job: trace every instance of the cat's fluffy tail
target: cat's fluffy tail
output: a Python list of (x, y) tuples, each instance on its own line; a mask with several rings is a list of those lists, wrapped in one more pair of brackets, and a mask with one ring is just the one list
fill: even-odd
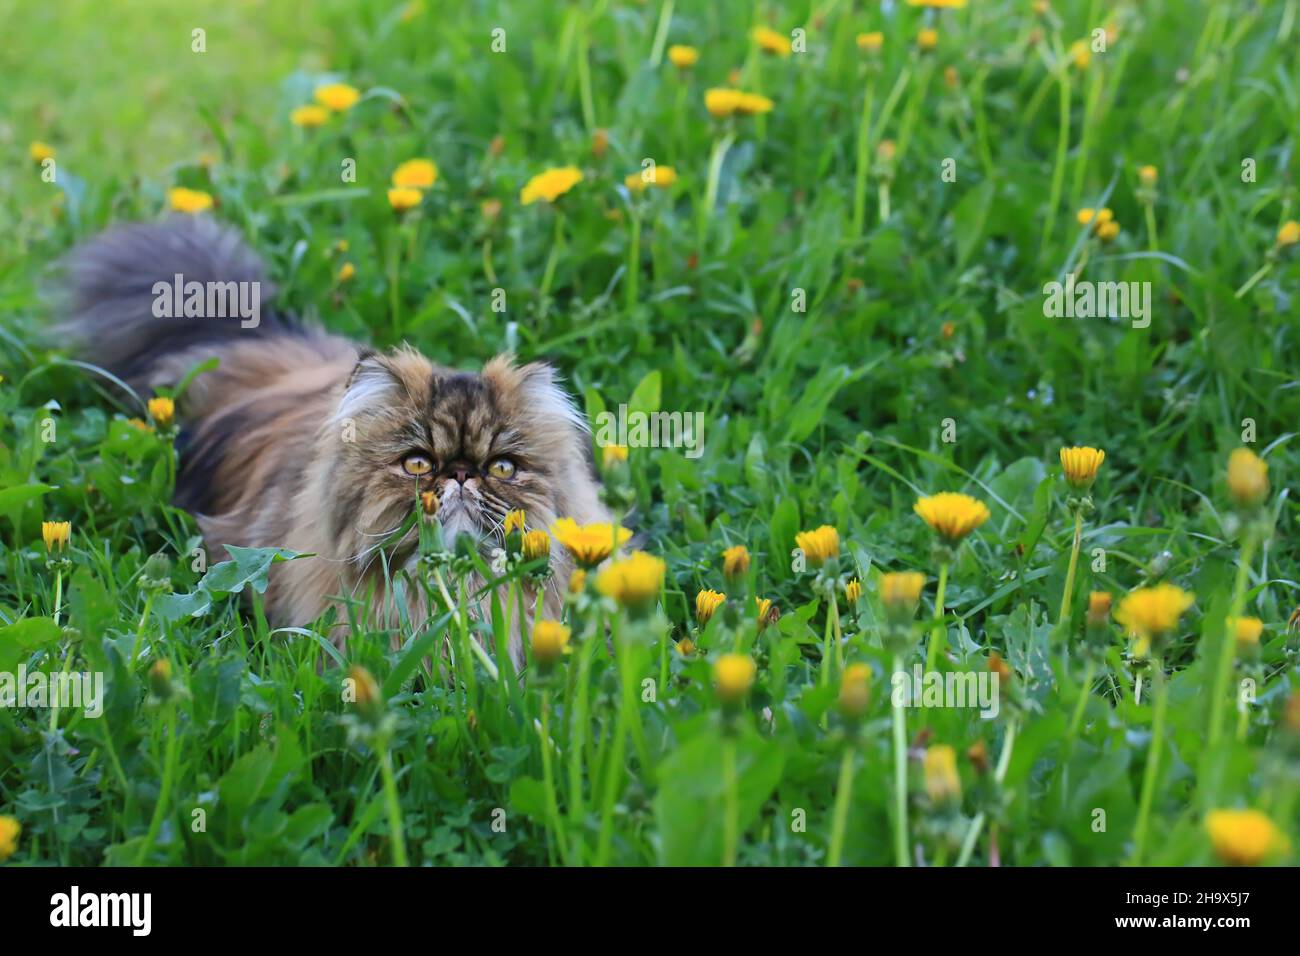
[(153, 383), (166, 359), (199, 347), (229, 344), (296, 331), (293, 321), (270, 308), (275, 286), (266, 278), (261, 262), (235, 230), (206, 216), (173, 216), (159, 222), (117, 225), (76, 248), (66, 260), (68, 302), (57, 332), (88, 360), (135, 386)]

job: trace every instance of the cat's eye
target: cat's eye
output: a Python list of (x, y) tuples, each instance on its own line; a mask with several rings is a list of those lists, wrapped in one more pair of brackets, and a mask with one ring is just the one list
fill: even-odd
[(402, 460), (402, 467), (406, 474), (417, 477), (429, 474), (433, 471), (433, 464), (428, 456), (416, 453), (408, 455)]
[(514, 463), (510, 460), (506, 458), (500, 458), (493, 461), (489, 466), (488, 470), (490, 475), (495, 478), (502, 479), (512, 478), (516, 470)]

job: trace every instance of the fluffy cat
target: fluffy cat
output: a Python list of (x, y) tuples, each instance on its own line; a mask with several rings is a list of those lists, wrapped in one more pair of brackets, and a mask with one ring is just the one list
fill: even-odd
[[(176, 503), (196, 515), (213, 561), (225, 556), (224, 545), (283, 547), (317, 556), (273, 565), (264, 604), (274, 625), (307, 625), (341, 596), (373, 597), (367, 622), (373, 627), (395, 627), (398, 617), (386, 590), (378, 547), (410, 514), (419, 492), (436, 491), (444, 539), (450, 546), (459, 534), (474, 535), (485, 555), (500, 544), (506, 511), (523, 508), (530, 528), (547, 528), (561, 515), (583, 523), (608, 520), (593, 473), (587, 424), (547, 364), (518, 365), (506, 354), (493, 359), (477, 374), (440, 367), (406, 346), (381, 354), (268, 309), (255, 322), (235, 316), (157, 317), (157, 294), (175, 283), (256, 283), (261, 302), (271, 302), (274, 289), (238, 234), (205, 215), (115, 227), (81, 246), (69, 257), (70, 318), (61, 326), (85, 357), (140, 390), (173, 385), (197, 364), (215, 356), (220, 366), (197, 376), (182, 397)], [(555, 617), (570, 569), (562, 550), (555, 546), (544, 608)], [(414, 528), (385, 555), (391, 572), (414, 563), (418, 534)], [(417, 628), (428, 612), (418, 588), (412, 587), (408, 610)], [(517, 666), (524, 660), (517, 627), (510, 648)]]

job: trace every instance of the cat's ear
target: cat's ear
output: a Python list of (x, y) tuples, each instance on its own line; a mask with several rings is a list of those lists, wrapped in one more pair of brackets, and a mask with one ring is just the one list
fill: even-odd
[(589, 433), (590, 429), (585, 416), (561, 384), (560, 376), (552, 366), (544, 362), (532, 362), (515, 368), (519, 391), (527, 408), (540, 417), (566, 423), (583, 435)]
[(347, 380), (344, 393), (336, 413), (336, 419), (349, 419), (376, 409), (391, 406), (402, 394), (403, 385), (388, 357), (374, 350), (365, 350), (361, 354)]

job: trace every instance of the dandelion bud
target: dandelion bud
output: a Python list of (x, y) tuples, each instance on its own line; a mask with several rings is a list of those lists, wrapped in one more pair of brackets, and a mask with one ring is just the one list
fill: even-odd
[(838, 701), (839, 710), (844, 717), (851, 719), (860, 718), (868, 707), (871, 675), (871, 667), (862, 663), (854, 663), (846, 668), (842, 678)]
[(568, 652), (571, 629), (555, 621), (544, 619), (538, 621), (532, 630), (531, 643), (533, 658), (544, 672), (548, 670)]
[(752, 687), (756, 674), (756, 665), (752, 658), (746, 655), (731, 653), (720, 656), (714, 666), (714, 675), (717, 693), (724, 706), (733, 707), (742, 703)]
[(968, 747), (965, 755), (977, 773), (981, 775), (987, 773), (989, 765), (987, 746), (983, 740), (980, 740)]
[(715, 612), (726, 600), (726, 595), (712, 590), (702, 590), (697, 593), (695, 602), (696, 618), (701, 627), (705, 626), (712, 617)]
[(165, 430), (170, 427), (174, 419), (175, 408), (173, 399), (163, 396), (158, 396), (149, 399), (147, 404), (149, 413), (159, 429)]
[(592, 133), (591, 150), (593, 155), (596, 159), (600, 159), (604, 157), (608, 151), (609, 139), (607, 130), (603, 129), (597, 129)]
[(172, 696), (174, 689), (172, 682), (172, 668), (170, 662), (165, 659), (159, 659), (151, 667), (148, 673), (149, 686), (154, 696), (161, 700), (167, 700)]
[(22, 827), (16, 818), (11, 816), (0, 816), (0, 862), (5, 861), (17, 851), (18, 839), (21, 833)]
[(421, 492), (419, 497), (422, 510), (425, 516), (432, 517), (436, 515), (439, 509), (439, 500), (436, 494), (432, 491)]
[(1140, 182), (1143, 186), (1150, 187), (1155, 186), (1158, 180), (1158, 170), (1156, 166), (1152, 165), (1145, 165), (1139, 168), (1138, 173)]
[(70, 539), (71, 527), (70, 522), (42, 522), (42, 537), (47, 551), (53, 553), (62, 553)]
[(1242, 507), (1255, 507), (1262, 503), (1269, 492), (1268, 467), (1265, 462), (1248, 449), (1240, 448), (1234, 450), (1230, 455), (1228, 469), (1228, 484), (1230, 493), (1235, 502)]
[(847, 581), (844, 587), (845, 595), (847, 602), (851, 605), (855, 604), (860, 598), (862, 593), (861, 582), (856, 578)]
[(748, 572), (751, 561), (749, 552), (744, 545), (736, 545), (727, 549), (723, 553), (723, 567), (724, 575), (729, 581), (744, 577)]
[(1090, 592), (1087, 614), (1087, 624), (1092, 627), (1102, 627), (1108, 623), (1112, 605), (1112, 597), (1109, 592), (1101, 591)]
[(676, 643), (674, 648), (683, 656), (690, 656), (695, 653), (696, 647), (695, 643), (691, 639), (687, 638)]
[(523, 557), (529, 561), (549, 556), (551, 539), (548, 533), (540, 529), (524, 532), (522, 537), (521, 546)]
[(354, 694), (354, 701), (360, 711), (367, 714), (373, 714), (381, 707), (383, 702), (381, 689), (371, 673), (366, 668), (359, 665), (355, 665), (348, 670), (348, 678), (352, 683), (352, 687)]
[(572, 595), (577, 595), (582, 593), (586, 587), (587, 572), (582, 569), (575, 569), (570, 576), (568, 584), (568, 592)]
[(1293, 220), (1289, 220), (1282, 225), (1279, 230), (1276, 237), (1276, 246), (1281, 247), (1297, 244), (1300, 240), (1300, 222)]
[(945, 745), (936, 745), (926, 749), (924, 760), (924, 784), (926, 792), (933, 804), (940, 806), (958, 802), (961, 796), (961, 784), (956, 765), (956, 753), (952, 747)]

